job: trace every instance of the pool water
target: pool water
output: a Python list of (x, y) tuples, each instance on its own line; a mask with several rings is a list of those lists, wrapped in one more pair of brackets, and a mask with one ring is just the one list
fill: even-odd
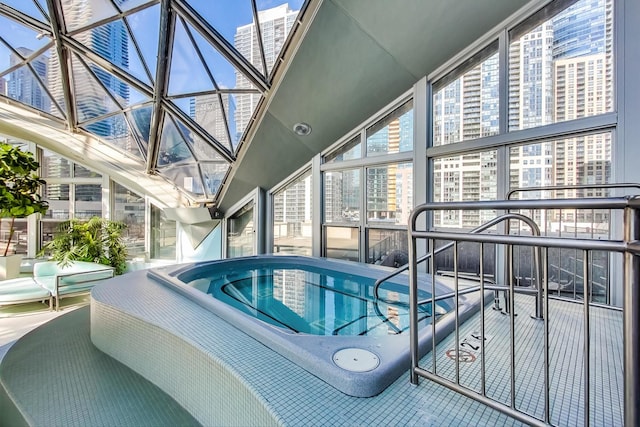
[[(380, 300), (376, 302), (373, 296), (374, 279), (336, 271), (321, 270), (308, 265), (290, 266), (269, 265), (239, 270), (233, 270), (220, 272), (212, 269), (186, 283), (253, 317), (278, 327), (285, 328), (293, 332), (317, 335), (345, 335), (350, 336), (399, 334), (408, 330), (409, 321), (407, 288), (390, 283), (383, 286), (380, 291)], [(431, 304), (420, 307), (419, 318), (420, 322), (430, 322), (432, 313)], [(436, 316), (448, 312), (443, 306), (436, 305)], [(418, 298), (424, 299), (430, 296), (422, 291)]]

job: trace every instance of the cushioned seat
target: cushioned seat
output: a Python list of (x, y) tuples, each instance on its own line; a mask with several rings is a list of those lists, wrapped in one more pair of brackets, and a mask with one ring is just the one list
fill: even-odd
[(56, 301), (56, 311), (59, 306), (59, 300), (64, 297), (76, 296), (80, 294), (89, 292), (93, 286), (97, 281), (113, 277), (115, 271), (111, 267), (96, 263), (89, 262), (75, 261), (68, 265), (63, 267), (54, 261), (49, 261), (34, 264), (34, 280), (43, 288), (50, 292), (52, 296)]
[(18, 278), (0, 282), (0, 305), (7, 305), (28, 302), (49, 300), (50, 308), (52, 305), (51, 297), (52, 298), (51, 292), (41, 286), (32, 278)]

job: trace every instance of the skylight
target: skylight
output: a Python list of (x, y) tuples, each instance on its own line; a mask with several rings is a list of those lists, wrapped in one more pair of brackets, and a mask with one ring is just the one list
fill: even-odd
[(0, 95), (11, 103), (35, 110), (66, 125), (72, 132), (87, 132), (139, 163), (141, 173), (157, 173), (170, 181), (194, 202), (213, 200), (229, 168), (235, 160), (241, 142), (257, 106), (265, 91), (269, 89), (274, 66), (303, 5), (303, 0), (167, 0), (54, 0), (51, 11), (46, 0), (9, 0), (0, 3)]

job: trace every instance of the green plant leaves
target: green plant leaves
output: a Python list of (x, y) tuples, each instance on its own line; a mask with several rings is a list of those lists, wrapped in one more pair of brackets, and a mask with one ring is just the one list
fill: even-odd
[[(38, 192), (40, 188), (46, 182), (35, 175), (39, 165), (32, 153), (23, 151), (13, 145), (1, 143), (0, 148), (0, 218), (23, 218), (35, 213), (44, 214), (48, 208), (48, 203), (42, 200)], [(12, 220), (3, 257), (7, 254), (14, 232)]]
[(121, 222), (107, 220), (99, 217), (93, 217), (86, 221), (73, 219), (60, 223), (57, 228), (54, 238), (44, 246), (40, 254), (50, 253), (51, 257), (61, 265), (68, 265), (73, 261), (81, 261), (94, 262), (110, 266), (115, 269), (116, 274), (121, 274), (125, 272), (127, 251), (122, 238), (123, 231), (128, 227)]

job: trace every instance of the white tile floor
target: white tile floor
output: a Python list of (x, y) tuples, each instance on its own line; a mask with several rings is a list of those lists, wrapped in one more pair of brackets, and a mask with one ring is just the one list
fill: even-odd
[(56, 312), (49, 309), (48, 305), (37, 302), (4, 306), (0, 306), (0, 347), (16, 340), (33, 329), (61, 315), (83, 306), (89, 303), (89, 295), (76, 297), (61, 300), (61, 304), (60, 311)]

